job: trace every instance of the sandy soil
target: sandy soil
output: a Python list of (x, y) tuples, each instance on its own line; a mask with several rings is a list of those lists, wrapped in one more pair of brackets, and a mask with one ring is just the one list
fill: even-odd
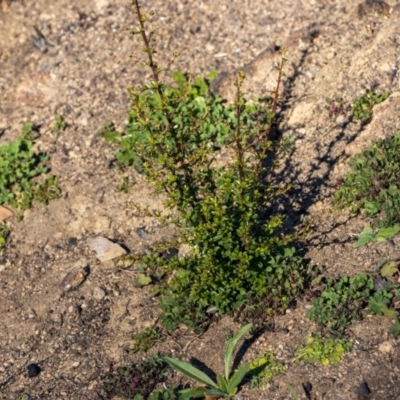
[[(112, 167), (113, 149), (94, 134), (108, 121), (114, 121), (117, 127), (124, 127), (129, 106), (127, 86), (143, 83), (148, 76), (129, 55), (140, 55), (140, 45), (126, 32), (135, 25), (128, 0), (51, 0), (3, 2), (0, 14), (0, 144), (14, 139), (19, 135), (23, 122), (30, 121), (40, 127), (36, 148), (50, 153), (52, 173), (59, 177), (63, 195), (46, 206), (36, 205), (25, 214), (22, 222), (11, 221), (12, 234), (0, 260), (0, 399), (100, 399), (103, 380), (112, 369), (143, 357), (130, 354), (131, 335), (155, 323), (160, 311), (149, 290), (133, 287), (134, 273), (117, 267), (115, 261), (99, 262), (86, 241), (97, 234), (111, 239), (135, 254), (170, 236), (171, 230), (152, 219), (138, 214), (128, 203), (133, 202), (158, 210), (162, 204), (141, 177), (131, 171), (119, 172)], [(282, 46), (288, 50), (285, 90), (286, 103), (280, 130), (296, 138), (296, 151), (281, 170), (282, 179), (293, 182), (292, 203), (285, 205), (290, 226), (309, 221), (312, 230), (304, 254), (312, 263), (324, 265), (331, 276), (352, 275), (365, 270), (373, 270), (382, 259), (398, 257), (400, 238), (355, 250), (351, 244), (366, 222), (333, 210), (329, 203), (338, 177), (345, 172), (348, 158), (363, 146), (378, 138), (392, 134), (400, 125), (400, 3), (369, 0), (305, 0), (273, 2), (268, 0), (170, 1), (153, 0), (142, 4), (153, 8), (158, 26), (159, 56), (165, 59), (175, 51), (181, 53), (174, 67), (195, 74), (205, 74), (212, 69), (223, 72), (214, 89), (229, 99), (236, 70), (243, 70), (247, 73), (246, 87), (250, 96), (266, 93), (274, 84), (273, 68)], [(289, 399), (288, 384), (292, 385), (301, 398), (306, 398), (302, 383), (312, 382), (312, 399), (358, 399), (360, 383), (367, 382), (371, 392), (365, 399), (400, 399), (400, 353), (398, 340), (387, 333), (391, 322), (384, 318), (369, 317), (351, 326), (350, 333), (356, 345), (340, 364), (328, 366), (299, 365), (292, 362), (295, 349), (310, 333), (319, 329), (304, 317), (310, 302), (300, 301), (297, 306), (271, 321), (271, 327), (250, 348), (244, 358), (249, 360), (270, 348), (287, 367), (287, 371), (259, 390), (242, 390), (237, 399)], [(183, 328), (153, 350), (183, 358), (197, 357), (215, 370), (222, 370), (224, 335), (238, 326), (224, 317), (197, 340)], [(341, 97), (348, 105), (368, 88), (391, 93), (390, 99), (375, 108), (373, 121), (366, 128), (350, 121), (349, 113), (334, 114), (326, 100)], [(60, 284), (69, 271), (88, 266), (90, 271), (84, 283), (75, 290), (64, 292)], [(116, 192), (115, 188), (124, 175), (137, 182), (126, 194)], [(56, 113), (62, 115), (68, 124), (64, 131), (55, 132), (52, 127)], [(36, 378), (28, 378), (26, 366), (32, 363), (38, 363), (43, 371)]]

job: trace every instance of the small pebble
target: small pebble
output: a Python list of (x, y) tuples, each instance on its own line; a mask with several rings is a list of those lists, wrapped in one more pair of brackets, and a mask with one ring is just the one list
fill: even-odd
[(101, 301), (106, 295), (106, 292), (100, 287), (96, 287), (93, 291), (93, 296), (97, 301)]
[(371, 391), (367, 383), (366, 382), (362, 382), (364, 383), (361, 383), (358, 389), (358, 395), (362, 398), (364, 398), (368, 396), (371, 392)]
[(27, 366), (28, 373), (28, 377), (31, 378), (38, 376), (40, 374), (41, 370), (40, 366), (38, 364), (34, 364), (34, 363)]
[(90, 270), (89, 266), (82, 268), (77, 268), (67, 273), (67, 274), (59, 285), (61, 289), (65, 292), (75, 289), (81, 285), (86, 279), (89, 274)]

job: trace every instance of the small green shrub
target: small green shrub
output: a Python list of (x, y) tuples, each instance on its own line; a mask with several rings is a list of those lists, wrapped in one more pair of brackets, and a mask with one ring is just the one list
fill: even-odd
[(134, 10), (139, 20), (139, 25), (131, 34), (140, 35), (152, 74), (152, 82), (143, 86), (130, 88), (131, 108), (128, 127), (125, 132), (117, 132), (111, 124), (102, 133), (106, 139), (120, 145), (116, 158), (121, 166), (133, 166), (153, 184), (155, 193), (162, 193), (167, 197), (163, 205), (170, 212), (168, 217), (161, 217), (161, 211), (148, 214), (175, 225), (180, 232), (176, 244), (187, 244), (190, 250), (186, 256), (162, 260), (156, 255), (145, 258), (145, 263), (158, 269), (162, 264), (165, 275), (171, 277), (161, 290), (162, 323), (169, 329), (174, 329), (182, 322), (195, 329), (205, 324), (209, 317), (206, 311), (211, 307), (220, 315), (234, 312), (242, 308), (262, 310), (265, 315), (284, 311), (303, 287), (310, 270), (294, 252), (293, 237), (282, 232), (284, 216), (274, 211), (272, 205), (288, 189), (273, 179), (277, 161), (287, 148), (284, 142), (272, 141), (271, 132), (278, 106), (278, 95), (283, 73), (284, 55), (278, 68), (279, 79), (271, 98), (247, 103), (241, 90), (244, 74), (239, 75), (236, 84), (236, 100), (231, 106), (209, 90), (210, 79), (192, 78), (179, 72), (173, 73), (174, 85), (167, 85), (161, 82), (160, 75), (162, 71), (155, 59), (154, 34), (148, 35), (145, 28), (148, 18), (140, 11), (138, 1), (133, 1)]
[(296, 351), (295, 361), (303, 361), (309, 363), (320, 363), (323, 365), (328, 365), (331, 363), (339, 363), (344, 353), (348, 352), (352, 349), (353, 343), (345, 339), (335, 339), (325, 338), (320, 335), (311, 336), (311, 335), (306, 339), (306, 344), (299, 347)]
[(374, 92), (368, 89), (365, 94), (365, 95), (354, 101), (354, 104), (352, 108), (353, 120), (361, 120), (362, 124), (367, 124), (371, 121), (373, 113), (373, 107), (377, 104), (381, 103), (389, 97), (388, 91), (381, 95)]
[(339, 182), (340, 187), (336, 192), (334, 196), (334, 202), (340, 208), (349, 207), (352, 213), (363, 212), (365, 216), (375, 218), (374, 226), (381, 228), (392, 227), (400, 222), (400, 132), (396, 132), (393, 137), (378, 141), (351, 159), (350, 164), (352, 170), (343, 181)]
[(146, 352), (152, 348), (157, 343), (163, 340), (162, 336), (159, 330), (155, 328), (149, 328), (138, 334), (132, 336), (132, 338), (135, 342), (134, 346), (132, 349), (132, 353), (142, 352)]
[[(104, 382), (103, 391), (107, 398), (114, 396), (132, 399), (138, 399), (142, 398), (134, 396), (141, 396), (145, 399), (149, 399), (151, 394), (156, 390), (159, 385), (166, 381), (167, 377), (171, 374), (172, 370), (160, 355), (152, 355), (145, 361), (138, 362), (131, 366), (122, 366), (108, 376)], [(160, 397), (154, 397), (155, 400)]]
[(49, 170), (47, 163), (49, 159), (45, 153), (34, 153), (31, 149), (34, 141), (29, 136), (33, 128), (33, 124), (25, 124), (23, 130), (23, 135), (18, 139), (10, 143), (3, 144), (0, 148), (0, 204), (8, 204), (17, 209), (22, 210), (30, 208), (34, 200), (47, 204), (49, 200), (60, 197), (60, 190), (57, 185), (57, 179), (51, 175), (44, 180), (40, 181), (33, 179), (41, 175), (47, 174)]

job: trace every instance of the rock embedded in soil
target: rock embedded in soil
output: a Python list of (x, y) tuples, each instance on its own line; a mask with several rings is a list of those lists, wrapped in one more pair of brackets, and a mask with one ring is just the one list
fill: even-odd
[(65, 292), (75, 289), (81, 285), (86, 279), (90, 272), (90, 268), (87, 266), (83, 268), (76, 268), (67, 273), (67, 274), (64, 278), (60, 284), (60, 288)]
[(126, 250), (119, 245), (115, 243), (104, 237), (98, 236), (99, 237), (89, 238), (87, 242), (89, 246), (92, 250), (96, 252), (96, 257), (102, 262), (108, 261), (118, 257), (127, 253)]
[(40, 366), (37, 364), (33, 363), (27, 366), (28, 373), (28, 377), (31, 378), (36, 377), (40, 374), (41, 370)]

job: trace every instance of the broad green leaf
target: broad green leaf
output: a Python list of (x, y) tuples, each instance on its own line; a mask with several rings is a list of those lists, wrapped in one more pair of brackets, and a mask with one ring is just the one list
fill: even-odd
[(189, 389), (184, 389), (179, 391), (179, 400), (189, 400), (193, 398), (203, 398), (205, 395), (206, 389), (202, 388), (187, 388)]
[(400, 226), (398, 225), (397, 225), (393, 227), (383, 228), (379, 229), (378, 233), (376, 234), (378, 242), (379, 240), (380, 242), (380, 238), (382, 238), (381, 240), (387, 239), (392, 237), (397, 234), (400, 230)]
[(233, 375), (228, 384), (227, 390), (229, 394), (231, 396), (235, 394), (240, 384), (250, 368), (250, 363), (247, 363), (240, 367)]
[(229, 340), (226, 350), (224, 359), (225, 367), (225, 377), (229, 382), (229, 378), (231, 369), (231, 364), (233, 352), (239, 340), (252, 328), (253, 324), (252, 325), (251, 323), (244, 326), (235, 334), (233, 338)]
[(225, 393), (228, 393), (228, 383), (224, 376), (220, 375), (217, 375), (217, 380), (219, 387), (219, 389)]
[(381, 275), (384, 277), (392, 277), (398, 270), (397, 265), (399, 264), (395, 261), (388, 261), (388, 262), (384, 264), (380, 271)]
[(179, 371), (188, 377), (201, 383), (216, 389), (218, 389), (217, 384), (207, 375), (195, 367), (188, 363), (175, 359), (168, 357), (163, 357), (164, 360), (175, 369)]
[(206, 396), (219, 397), (223, 396), (224, 398), (226, 395), (226, 393), (221, 391), (222, 390), (216, 389), (208, 389), (205, 394)]
[(361, 234), (359, 237), (359, 238), (355, 244), (352, 246), (355, 248), (357, 248), (367, 244), (372, 240), (373, 240), (374, 236), (372, 235), (365, 235)]

